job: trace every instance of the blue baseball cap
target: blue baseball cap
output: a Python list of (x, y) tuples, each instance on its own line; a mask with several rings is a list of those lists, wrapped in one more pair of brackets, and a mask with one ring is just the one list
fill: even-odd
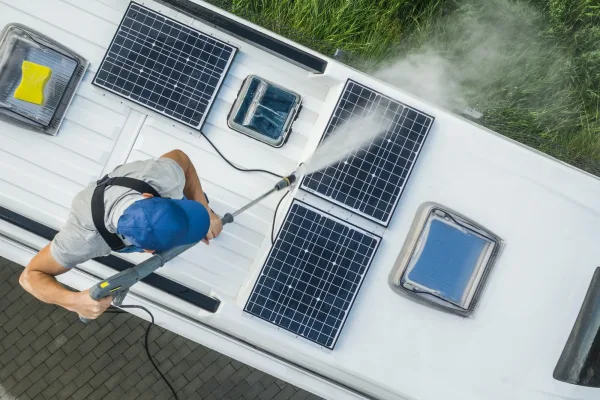
[(191, 200), (177, 200), (161, 198), (147, 198), (135, 202), (127, 208), (118, 221), (117, 233), (123, 236), (137, 247), (148, 250), (163, 251), (184, 245), (198, 242), (205, 238), (210, 226), (210, 217), (207, 210), (201, 203)]

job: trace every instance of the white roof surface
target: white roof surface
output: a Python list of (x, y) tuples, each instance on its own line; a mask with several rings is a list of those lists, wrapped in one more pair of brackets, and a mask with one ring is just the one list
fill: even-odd
[[(210, 246), (197, 246), (158, 272), (162, 275), (204, 293), (211, 293), (223, 301), (217, 314), (209, 315), (142, 284), (137, 290), (156, 301), (364, 393), (381, 399), (503, 399), (597, 399), (600, 391), (565, 384), (552, 379), (552, 372), (570, 331), (600, 257), (600, 180), (531, 150), (330, 60), (326, 75), (310, 77), (306, 71), (150, 0), (141, 3), (239, 47), (238, 53), (203, 130), (235, 164), (251, 168), (265, 168), (287, 175), (315, 148), (348, 77), (435, 117), (435, 122), (377, 254), (333, 352), (324, 349), (241, 312), (270, 247), (270, 231), (277, 195), (242, 215)], [(23, 23), (57, 40), (88, 58), (91, 64), (57, 137), (48, 137), (0, 122), (0, 205), (58, 230), (65, 222), (73, 196), (86, 185), (121, 163), (160, 155), (177, 147), (191, 156), (216, 213), (232, 211), (270, 188), (276, 180), (265, 175), (241, 173), (230, 168), (198, 133), (90, 85), (91, 81), (129, 3), (121, 0), (65, 0), (0, 0), (0, 27), (12, 22)], [(435, 310), (396, 295), (386, 282), (418, 207), (426, 201), (436, 201), (471, 218), (503, 238), (506, 244), (490, 277), (474, 317), (466, 319)], [(255, 73), (303, 95), (305, 104), (288, 143), (278, 150), (229, 130), (225, 120), (244, 77)], [(330, 388), (322, 381), (311, 383), (283, 368), (277, 374), (328, 398), (360, 398), (348, 392)], [(107, 277), (112, 271), (91, 261), (81, 268)], [(164, 318), (163, 326), (181, 331), (185, 325)], [(0, 223), (0, 233), (19, 235)], [(137, 262), (144, 256), (128, 257)]]

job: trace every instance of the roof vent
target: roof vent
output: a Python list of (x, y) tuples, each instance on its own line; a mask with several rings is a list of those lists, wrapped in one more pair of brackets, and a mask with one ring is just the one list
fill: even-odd
[(390, 276), (390, 285), (397, 292), (432, 306), (464, 316), (470, 316), (473, 312), (487, 277), (498, 255), (503, 243), (500, 238), (462, 215), (434, 203), (426, 203), (420, 208), (398, 260)]
[(57, 133), (76, 90), (88, 66), (88, 61), (51, 39), (27, 27), (17, 24), (8, 24), (0, 36), (0, 116), (20, 125), (52, 135)]
[(230, 128), (275, 147), (280, 147), (284, 145), (291, 131), (292, 125), (298, 115), (301, 105), (301, 96), (282, 87), (251, 74), (244, 82), (237, 99), (229, 115), (228, 124)]

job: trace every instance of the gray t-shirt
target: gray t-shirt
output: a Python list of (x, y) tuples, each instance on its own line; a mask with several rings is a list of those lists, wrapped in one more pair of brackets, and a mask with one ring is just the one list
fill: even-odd
[[(53, 240), (50, 247), (51, 253), (55, 260), (66, 268), (71, 268), (90, 259), (110, 254), (111, 250), (94, 226), (91, 211), (91, 200), (96, 185), (95, 181), (75, 196), (66, 224)], [(152, 186), (161, 196), (176, 199), (182, 199), (185, 182), (185, 175), (180, 166), (172, 159), (161, 158), (157, 160), (138, 161), (122, 165), (109, 174), (110, 177), (129, 177), (143, 180)], [(115, 233), (118, 220), (125, 210), (134, 202), (143, 198), (138, 192), (119, 186), (110, 186), (105, 192), (105, 223), (107, 228), (111, 233)]]

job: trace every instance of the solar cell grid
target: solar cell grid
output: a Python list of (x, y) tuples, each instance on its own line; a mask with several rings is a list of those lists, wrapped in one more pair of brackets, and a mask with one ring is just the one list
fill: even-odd
[(95, 84), (192, 127), (199, 128), (205, 120), (207, 112), (217, 93), (236, 51), (234, 47), (191, 28), (135, 3), (131, 3), (108, 50), (101, 66), (94, 80)]
[(245, 311), (325, 347), (333, 348), (377, 247), (379, 238), (302, 203), (294, 201), (284, 222), (275, 244), (264, 265), (253, 291), (246, 304)]
[(323, 139), (329, 136), (339, 127), (345, 123), (352, 123), (359, 118), (368, 117), (376, 119), (383, 133), (376, 138), (365, 148), (352, 153), (345, 159), (322, 170), (305, 177), (302, 184), (303, 188), (326, 199), (382, 224), (387, 226), (433, 121), (431, 117), (400, 103), (356, 82), (349, 80), (326, 129)]

